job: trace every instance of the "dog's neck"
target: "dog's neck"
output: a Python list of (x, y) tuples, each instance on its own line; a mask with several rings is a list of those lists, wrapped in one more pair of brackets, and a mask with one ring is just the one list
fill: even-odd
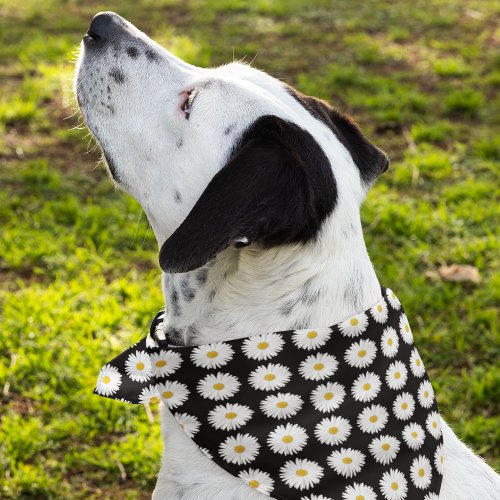
[(167, 314), (165, 325), (167, 335), (173, 340), (192, 345), (244, 337), (274, 331), (329, 326), (371, 306), (381, 297), (380, 286), (366, 250), (358, 211), (342, 210), (337, 209), (326, 222), (316, 241), (303, 245), (290, 245), (264, 250), (250, 246), (241, 249), (229, 248), (203, 267), (188, 273), (163, 275), (163, 285)]

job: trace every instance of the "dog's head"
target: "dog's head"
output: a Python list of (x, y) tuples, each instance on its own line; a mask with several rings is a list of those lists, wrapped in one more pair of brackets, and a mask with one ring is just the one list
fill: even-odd
[(226, 248), (251, 245), (260, 248), (313, 241), (327, 218), (343, 204), (358, 208), (368, 188), (379, 174), (388, 168), (388, 159), (384, 153), (368, 141), (354, 122), (322, 101), (301, 94), (269, 75), (244, 64), (233, 63), (217, 68), (199, 68), (186, 63), (161, 47), (117, 14), (101, 13), (94, 18), (82, 43), (75, 82), (77, 99), (86, 123), (102, 148), (109, 171), (116, 183), (135, 197), (145, 210), (161, 246), (160, 263), (165, 272), (185, 272), (202, 266)]

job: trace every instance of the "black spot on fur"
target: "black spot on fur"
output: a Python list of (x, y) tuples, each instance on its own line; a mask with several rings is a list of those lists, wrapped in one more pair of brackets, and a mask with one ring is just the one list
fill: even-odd
[(154, 51), (150, 49), (146, 49), (145, 54), (148, 60), (152, 62), (156, 62), (160, 59), (158, 54)]
[(235, 124), (231, 124), (233, 125), (229, 125), (224, 131), (224, 133), (226, 136), (230, 134), (235, 128)]
[(139, 56), (139, 52), (137, 48), (135, 47), (128, 47), (126, 50), (127, 54), (132, 58), (134, 59), (138, 57)]
[(189, 277), (186, 277), (182, 279), (181, 284), (181, 292), (185, 301), (190, 302), (194, 299), (195, 295), (195, 291), (190, 285), (189, 281)]
[(169, 328), (166, 333), (166, 335), (169, 344), (174, 345), (180, 346), (184, 345), (184, 340), (182, 332), (178, 329), (174, 328)]
[(351, 118), (346, 115), (342, 114), (331, 106), (325, 101), (305, 95), (288, 86), (289, 93), (311, 114), (330, 128), (339, 140), (346, 148), (349, 152), (354, 162), (359, 169), (362, 180), (368, 184), (373, 183), (377, 176), (387, 170), (389, 165), (389, 160), (385, 153), (374, 145), (367, 139), (358, 126)]
[(199, 286), (200, 285), (201, 286), (205, 284), (207, 280), (208, 276), (208, 269), (200, 269), (196, 274), (196, 280)]
[(297, 299), (293, 299), (286, 301), (280, 308), (280, 313), (284, 316), (289, 316), (291, 313), (294, 307), (297, 305), (298, 301)]
[(181, 203), (182, 201), (182, 197), (180, 192), (176, 190), (174, 194), (174, 199), (176, 203)]
[(183, 145), (183, 140), (182, 138), (178, 140), (176, 144), (177, 148), (179, 148), (180, 149)]
[(111, 89), (109, 85), (107, 87), (107, 93), (110, 94), (111, 93)]
[(179, 299), (177, 290), (174, 289), (171, 293), (171, 302), (172, 312), (174, 316), (179, 316), (181, 313), (181, 309), (179, 303)]
[(110, 70), (108, 74), (112, 77), (115, 82), (119, 84), (123, 84), (125, 81), (125, 75), (119, 68), (115, 67)]
[(216, 293), (216, 289), (215, 291), (214, 289), (210, 291), (208, 298), (209, 302), (212, 302), (214, 300)]

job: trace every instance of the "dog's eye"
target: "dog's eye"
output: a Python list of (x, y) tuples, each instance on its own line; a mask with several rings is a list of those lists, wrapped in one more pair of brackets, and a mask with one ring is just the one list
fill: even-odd
[(187, 96), (181, 106), (181, 110), (184, 112), (186, 120), (187, 119), (189, 119), (193, 104), (195, 99), (196, 99), (198, 92), (194, 90), (190, 90), (192, 91), (187, 92)]

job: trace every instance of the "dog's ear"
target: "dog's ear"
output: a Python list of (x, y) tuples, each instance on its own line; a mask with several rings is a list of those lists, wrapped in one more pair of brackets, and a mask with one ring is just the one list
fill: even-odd
[(378, 175), (386, 171), (389, 166), (389, 159), (384, 152), (369, 141), (352, 118), (339, 112), (331, 106), (325, 101), (302, 94), (289, 86), (289, 93), (314, 116), (325, 124), (332, 130), (339, 140), (349, 152), (355, 164), (360, 171), (360, 176), (364, 183), (369, 187), (374, 182)]
[(174, 273), (185, 272), (201, 267), (230, 245), (243, 246), (257, 243), (265, 247), (297, 242), (305, 242), (315, 237), (323, 221), (335, 205), (337, 193), (335, 181), (329, 161), (318, 144), (309, 133), (297, 126), (274, 116), (265, 116), (258, 119), (245, 133), (224, 167), (212, 179), (186, 218), (162, 246), (160, 253), (160, 266), (165, 272)]

